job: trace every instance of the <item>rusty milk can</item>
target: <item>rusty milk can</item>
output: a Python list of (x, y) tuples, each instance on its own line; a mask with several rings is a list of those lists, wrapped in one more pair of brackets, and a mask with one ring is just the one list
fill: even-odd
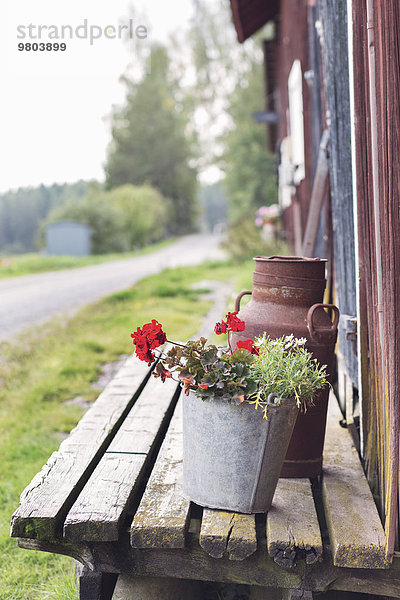
[[(281, 256), (264, 257), (260, 256), (254, 258), (253, 290), (242, 292), (236, 299), (235, 310), (239, 310), (239, 316), (246, 324), (245, 331), (232, 334), (233, 346), (237, 341), (261, 336), (265, 331), (272, 339), (291, 334), (298, 338), (303, 337), (307, 339), (306, 347), (321, 364), (326, 364), (328, 375), (332, 373), (339, 312), (335, 305), (322, 304), (326, 282), (325, 277), (325, 259)], [(308, 408), (307, 413), (299, 412), (280, 477), (315, 477), (322, 472), (322, 456), (325, 433), (329, 387), (325, 387), (315, 398), (315, 405)], [(250, 302), (240, 310), (240, 299), (247, 294), (253, 295)], [(325, 308), (333, 314), (333, 323), (328, 313)]]

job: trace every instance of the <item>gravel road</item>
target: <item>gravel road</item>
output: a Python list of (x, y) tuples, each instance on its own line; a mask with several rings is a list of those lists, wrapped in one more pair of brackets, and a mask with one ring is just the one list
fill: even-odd
[(0, 280), (0, 341), (10, 341), (27, 327), (40, 324), (57, 315), (64, 313), (72, 314), (83, 306), (109, 294), (128, 288), (141, 279), (149, 275), (158, 273), (165, 268), (200, 264), (204, 260), (221, 258), (224, 254), (219, 250), (220, 236), (197, 234), (183, 237), (168, 247), (147, 255), (90, 266), (17, 277)]

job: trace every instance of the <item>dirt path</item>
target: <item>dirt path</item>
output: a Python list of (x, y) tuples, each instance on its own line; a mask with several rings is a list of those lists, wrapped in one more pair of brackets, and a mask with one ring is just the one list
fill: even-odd
[(159, 272), (166, 268), (199, 264), (208, 259), (217, 259), (224, 256), (219, 249), (220, 237), (212, 235), (198, 234), (184, 237), (168, 247), (144, 256), (79, 268), (4, 279), (0, 281), (0, 341), (10, 340), (29, 326), (38, 325), (57, 315), (64, 313), (72, 314), (85, 305), (117, 291), (127, 289), (142, 278)]

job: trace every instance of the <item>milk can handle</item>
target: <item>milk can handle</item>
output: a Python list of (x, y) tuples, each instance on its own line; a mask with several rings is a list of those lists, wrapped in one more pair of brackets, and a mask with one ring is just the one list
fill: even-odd
[(243, 296), (246, 295), (252, 295), (252, 291), (246, 290), (248, 291), (242, 291), (237, 297), (235, 303), (235, 311), (237, 311), (237, 313), (240, 309), (240, 302)]
[[(335, 305), (318, 303), (311, 306), (307, 314), (307, 326), (312, 340), (318, 342), (332, 343), (336, 341), (338, 321), (339, 321), (339, 310)], [(332, 309), (334, 313), (334, 319), (330, 327), (326, 327), (316, 328), (313, 322), (313, 316), (316, 310), (325, 308)]]

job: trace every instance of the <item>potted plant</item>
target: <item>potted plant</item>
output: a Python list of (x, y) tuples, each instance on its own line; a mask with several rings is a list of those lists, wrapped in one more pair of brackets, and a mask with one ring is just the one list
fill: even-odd
[(229, 312), (223, 321), (216, 324), (215, 333), (228, 335), (228, 348), (209, 344), (205, 338), (188, 341), (185, 345), (170, 341), (171, 347), (165, 352), (157, 349), (168, 340), (160, 324), (154, 320), (131, 334), (139, 358), (151, 364), (157, 360), (153, 373), (164, 381), (172, 377), (181, 382), (184, 390), (183, 413), (183, 486), (184, 496), (202, 506), (247, 513), (265, 512), (269, 509), (299, 409), (305, 410), (313, 400), (314, 393), (326, 385), (326, 368), (318, 364), (304, 347), (305, 340), (287, 336), (272, 340), (265, 335), (254, 342), (250, 340), (238, 341), (235, 350), (230, 346), (230, 332), (245, 330), (245, 323), (237, 317), (237, 312)]

